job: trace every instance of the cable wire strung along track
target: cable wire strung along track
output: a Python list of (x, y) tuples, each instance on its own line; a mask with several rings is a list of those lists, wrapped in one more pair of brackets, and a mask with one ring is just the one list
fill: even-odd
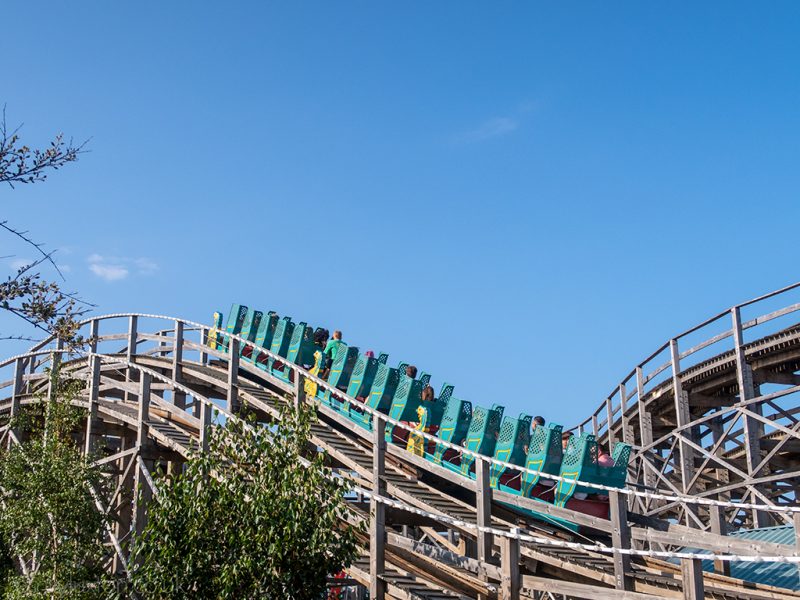
[[(730, 310), (732, 327), (683, 352), (678, 343), (722, 318), (718, 317), (676, 338), (638, 367), (580, 428), (593, 431), (603, 443), (622, 439), (635, 448), (627, 490), (610, 489), (611, 520), (494, 489), (487, 484), (490, 468), (504, 465), (525, 472), (525, 468), (477, 455), (475, 479), (467, 478), (393, 444), (381, 443), (384, 422), (403, 428), (402, 424), (358, 402), (301, 367), (260, 347), (262, 355), (285, 362), (283, 379), (239, 359), (239, 350), (253, 342), (229, 333), (227, 352), (208, 347), (209, 327), (177, 318), (130, 314), (97, 317), (84, 323), (91, 347), (82, 354), (64, 352), (55, 340), (47, 340), (29, 353), (1, 362), (0, 415), (10, 416), (48, 390), (46, 369), (57, 356), (64, 374), (86, 381), (85, 393), (74, 402), (87, 410), (83, 448), (107, 450), (97, 462), (107, 466), (118, 484), (110, 506), (101, 508), (116, 516), (109, 534), (109, 569), (126, 572), (129, 537), (143, 526), (148, 504), (132, 500), (137, 485), (157, 495), (151, 473), (156, 466), (177, 470), (193, 448), (207, 449), (208, 429), (216, 426), (214, 410), (231, 419), (244, 401), (266, 421), (277, 419), (282, 405), (308, 401), (303, 385), (306, 380), (370, 414), (380, 436), (346, 418), (335, 406), (318, 403), (318, 420), (312, 427), (312, 442), (327, 453), (338, 472), (353, 481), (352, 519), (372, 520), (361, 558), (347, 571), (350, 578), (387, 597), (405, 599), (556, 597), (597, 598), (800, 598), (799, 592), (729, 578), (724, 564), (742, 560), (797, 561), (796, 547), (726, 536), (725, 522), (743, 524), (799, 521), (793, 489), (797, 479), (798, 407), (786, 403), (800, 386), (795, 373), (800, 363), (800, 326), (790, 323), (745, 342), (743, 334), (794, 315), (798, 304), (742, 322), (741, 311), (780, 296), (771, 296)], [(700, 571), (700, 555), (680, 551), (689, 546), (716, 556), (717, 574)], [(2, 443), (15, 443), (21, 433), (5, 426), (0, 429)], [(668, 362), (649, 368), (667, 348)], [(731, 340), (734, 349), (708, 350)], [(374, 520), (379, 505), (386, 524)], [(789, 387), (768, 391), (768, 382)], [(476, 453), (456, 446), (463, 457)], [(759, 509), (737, 507), (745, 501)]]

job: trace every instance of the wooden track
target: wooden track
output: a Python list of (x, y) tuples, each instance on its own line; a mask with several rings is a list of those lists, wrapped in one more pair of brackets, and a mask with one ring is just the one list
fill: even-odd
[[(98, 461), (113, 468), (111, 476), (119, 479), (117, 527), (109, 536), (118, 553), (110, 567), (124, 572), (126, 542), (132, 530), (130, 500), (137, 478), (140, 484), (156, 465), (175, 470), (194, 448), (202, 447), (206, 400), (230, 409), (245, 401), (266, 421), (278, 419), (282, 407), (295, 401), (295, 387), (243, 362), (234, 372), (226, 356), (188, 339), (176, 337), (177, 328), (143, 333), (127, 315), (103, 320), (103, 328), (117, 326), (116, 332), (100, 336), (95, 344), (104, 359), (97, 368), (97, 385), (92, 387), (92, 362), (77, 355), (65, 357), (62, 373), (88, 382), (86, 393), (74, 402), (85, 409), (96, 406), (96, 417), (87, 421), (90, 444), (108, 454)], [(479, 522), (475, 498), (480, 491), (475, 482), (438, 467), (393, 445), (386, 450), (385, 495), (426, 514), (420, 515), (398, 509), (387, 510), (386, 570), (380, 576), (387, 584), (388, 597), (427, 599), (497, 597), (501, 584), (502, 545), (493, 538), (487, 560), (477, 561), (474, 547), (480, 540), (471, 524)], [(519, 548), (524, 597), (534, 597), (560, 581), (571, 597), (601, 598), (626, 597), (617, 589), (619, 569), (610, 555), (594, 551), (522, 542)], [(491, 496), (491, 516), (486, 525), (502, 530), (520, 528), (522, 532), (558, 542), (611, 543), (611, 523), (495, 491)], [(669, 511), (684, 515), (686, 506), (659, 511), (635, 501), (630, 507), (630, 537), (641, 549), (673, 549), (692, 544), (714, 551), (744, 554), (791, 554), (791, 549), (760, 542), (744, 542), (653, 518)], [(362, 488), (373, 490), (373, 447), (370, 432), (357, 426), (327, 406), (320, 405), (318, 421), (312, 427), (312, 442), (328, 454), (332, 465)], [(635, 558), (625, 572), (629, 598), (684, 598), (682, 574), (676, 565), (652, 558)], [(5, 368), (24, 371), (22, 378), (14, 374), (1, 384), (0, 416), (47, 393), (47, 379), (42, 371), (50, 359), (46, 354), (33, 361), (27, 358), (5, 362)], [(800, 349), (800, 327), (747, 346), (746, 354), (764, 362), (754, 366), (754, 376), (761, 377), (764, 369), (789, 368)], [(800, 593), (742, 582), (719, 574), (704, 574), (705, 597), (738, 599), (799, 597)], [(721, 390), (730, 385), (730, 357), (723, 355), (678, 372), (688, 388), (717, 379)], [(652, 412), (659, 406), (669, 406), (672, 381), (652, 388), (635, 407)], [(536, 509), (583, 525), (580, 536), (551, 522), (524, 516), (509, 505)], [(620, 438), (627, 429), (638, 429), (638, 413), (630, 408), (611, 423), (610, 436)], [(353, 579), (368, 586), (371, 574), (365, 538), (365, 553), (348, 571)], [(356, 500), (352, 506), (354, 519), (370, 519), (368, 507)], [(144, 377), (150, 385), (149, 397), (139, 398)], [(436, 516), (447, 516), (459, 522), (442, 525)], [(136, 444), (137, 433), (146, 435), (147, 444)], [(191, 323), (182, 323), (180, 332), (192, 332)], [(8, 427), (1, 428), (4, 441), (12, 436)], [(732, 450), (723, 460), (738, 460)], [(643, 447), (640, 457), (654, 450)], [(118, 334), (120, 322), (128, 330)]]

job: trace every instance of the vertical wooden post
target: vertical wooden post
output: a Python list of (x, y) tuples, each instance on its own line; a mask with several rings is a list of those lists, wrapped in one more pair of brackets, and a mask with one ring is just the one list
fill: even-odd
[[(612, 521), (612, 544), (614, 548), (623, 549), (631, 549), (631, 538), (627, 515), (627, 502), (617, 490), (609, 492), (611, 523)], [(629, 591), (633, 590), (631, 575), (631, 559), (629, 554), (614, 553), (613, 558), (616, 589)]]
[[(491, 513), (492, 489), (490, 486), (490, 467), (488, 461), (482, 457), (478, 457), (476, 461), (476, 498), (477, 524), (479, 528), (484, 527), (490, 527), (491, 523)], [(491, 534), (485, 531), (479, 529), (477, 535), (477, 557), (479, 561), (486, 562), (490, 561), (493, 541)]]
[(501, 556), (501, 591), (500, 598), (503, 600), (519, 600), (521, 584), (519, 567), (520, 557), (519, 530), (518, 528), (513, 528), (509, 531), (513, 537), (502, 537), (501, 542), (502, 553)]
[[(201, 348), (205, 348), (208, 342), (208, 328), (202, 327), (199, 332), (200, 336), (200, 344)], [(200, 352), (199, 361), (201, 365), (206, 365), (208, 356), (205, 351), (201, 349)]]
[(199, 414), (200, 422), (199, 440), (200, 448), (200, 452), (204, 453), (208, 451), (209, 445), (209, 438), (212, 415), (212, 407), (205, 401), (195, 398), (195, 407), (199, 406), (200, 416)]
[[(720, 507), (712, 504), (709, 508), (709, 515), (711, 532), (715, 534), (724, 536), (728, 534), (728, 527), (724, 517), (724, 513)], [(714, 568), (715, 572), (726, 576), (730, 576), (730, 562), (726, 561), (714, 560)]]
[(624, 383), (621, 383), (619, 387), (621, 419), (622, 429), (622, 438), (624, 443), (631, 445), (635, 445), (635, 441), (632, 430), (629, 423), (629, 417), (626, 415), (628, 407), (627, 389)]
[(89, 343), (91, 353), (96, 353), (98, 344), (99, 332), (99, 321), (96, 319), (92, 319), (90, 323), (90, 336)]
[[(126, 355), (127, 362), (135, 362), (136, 349), (138, 337), (137, 329), (138, 327), (138, 316), (130, 316), (129, 319), (128, 345)], [(126, 369), (126, 383), (136, 380), (132, 376), (133, 374), (132, 369)], [(125, 392), (125, 402), (131, 402), (134, 400), (135, 395), (129, 392)]]
[[(795, 540), (796, 552), (796, 556), (800, 556), (800, 513), (796, 512), (793, 515), (793, 521)], [(800, 565), (798, 568), (798, 575), (800, 578)]]
[(592, 432), (596, 439), (599, 435), (599, 432), (598, 417), (596, 412), (592, 416)]
[(239, 340), (232, 337), (229, 340), (228, 365), (227, 398), (227, 410), (232, 413), (238, 410), (238, 382), (239, 360)]
[[(383, 576), (385, 569), (385, 545), (386, 541), (385, 524), (385, 505), (371, 496), (370, 505), (370, 582), (369, 590), (371, 600), (385, 600), (386, 586)], [(386, 448), (385, 433), (385, 420), (382, 414), (376, 414), (373, 418), (373, 484), (372, 489), (374, 494), (384, 496), (386, 487), (385, 478), (385, 454)]]
[(681, 558), (681, 568), (684, 598), (686, 600), (704, 600), (704, 587), (702, 566), (701, 559), (691, 559)]
[(152, 491), (146, 481), (143, 470), (144, 451), (148, 443), (149, 404), (151, 389), (151, 374), (141, 372), (140, 377), (136, 442), (137, 449), (134, 482), (134, 493), (133, 530), (137, 536), (141, 534), (144, 528), (145, 516), (145, 506)]
[[(653, 443), (653, 420), (644, 403), (644, 374), (641, 367), (636, 367), (636, 401), (638, 405), (639, 419), (639, 439), (642, 447), (646, 447)], [(649, 487), (655, 487), (656, 483), (656, 475), (653, 471), (652, 467), (647, 459), (642, 458), (642, 470), (644, 473), (644, 484)]]
[[(184, 337), (184, 325), (182, 321), (176, 319), (175, 323), (173, 356), (172, 365), (172, 380), (177, 383), (182, 383), (182, 369)], [(173, 402), (176, 407), (184, 410), (186, 406), (186, 393), (173, 387)]]
[[(680, 355), (677, 339), (671, 339), (670, 348), (674, 402), (674, 407), (676, 418), (676, 428), (683, 428), (691, 422), (691, 417), (688, 396), (683, 390), (680, 375)], [(680, 472), (683, 494), (691, 494), (690, 486), (693, 476), (694, 468), (694, 450), (685, 440), (687, 436), (691, 438), (691, 432), (684, 429), (678, 436), (679, 446)], [(695, 508), (686, 506), (686, 525), (694, 527), (694, 523), (689, 516), (689, 511)]]
[(608, 437), (607, 446), (609, 454), (613, 453), (613, 448), (616, 440), (613, 434), (613, 409), (612, 402), (611, 398), (607, 398), (605, 402), (606, 411), (607, 427), (607, 435)]
[[(299, 406), (305, 402), (305, 398), (304, 379), (297, 366), (294, 369), (294, 400), (295, 410), (298, 410)], [(255, 347), (253, 351), (255, 353)]]
[(56, 342), (56, 350), (51, 353), (51, 370), (48, 385), (47, 397), (49, 402), (54, 401), (58, 386), (59, 373), (62, 360), (62, 350), (64, 346), (63, 339), (62, 341), (59, 337)]
[[(26, 361), (22, 358), (17, 358), (15, 362), (14, 377), (14, 382), (12, 392), (10, 412), (10, 418), (12, 422), (12, 428), (10, 432), (13, 439), (9, 437), (8, 444), (9, 449), (15, 441), (20, 442), (20, 432), (19, 428), (15, 422), (15, 420), (19, 413), (23, 388), (24, 375), (26, 367)], [(31, 362), (35, 361), (35, 357), (30, 357)]]
[[(755, 398), (755, 389), (750, 365), (746, 361), (740, 307), (731, 308), (732, 326), (737, 372), (737, 381), (739, 389), (739, 401), (745, 401)], [(756, 476), (755, 469), (761, 460), (760, 422), (748, 415), (743, 415), (743, 422), (746, 464), (748, 476), (752, 477)], [(752, 510), (753, 524), (755, 528), (764, 527), (770, 525), (767, 513)], [(748, 410), (761, 414), (760, 406), (750, 405)]]
[(95, 354), (92, 354), (89, 359), (89, 373), (88, 406), (84, 452), (87, 457), (91, 455), (93, 448), (93, 437), (95, 433), (94, 429), (96, 424), (99, 400), (100, 374), (101, 359)]

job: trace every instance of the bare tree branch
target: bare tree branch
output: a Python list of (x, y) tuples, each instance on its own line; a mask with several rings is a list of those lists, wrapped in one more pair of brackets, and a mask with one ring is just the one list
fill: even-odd
[(0, 183), (7, 183), (13, 188), (15, 183), (27, 184), (46, 180), (48, 170), (56, 170), (68, 163), (77, 160), (78, 156), (87, 151), (85, 147), (89, 140), (77, 145), (71, 139), (65, 143), (62, 133), (57, 134), (45, 150), (33, 149), (26, 145), (20, 144), (19, 132), (22, 125), (9, 132), (6, 121), (6, 109), (4, 104), (0, 129)]

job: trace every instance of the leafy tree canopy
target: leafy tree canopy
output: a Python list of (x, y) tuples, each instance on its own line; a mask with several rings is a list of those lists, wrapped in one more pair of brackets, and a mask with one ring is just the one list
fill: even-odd
[(317, 599), (324, 590), (327, 576), (340, 571), (357, 557), (358, 549), (357, 535), (363, 527), (341, 524), (348, 515), (344, 481), (334, 479), (321, 454), (315, 454), (307, 467), (300, 463), (309, 446), (311, 419), (315, 418), (313, 408), (305, 407), (297, 414), (292, 410), (285, 411), (279, 424), (268, 428), (234, 419), (213, 432), (208, 453), (195, 456), (185, 464), (183, 473), (173, 478), (159, 477), (159, 492), (149, 508), (146, 529), (135, 550), (140, 566), (134, 574), (134, 588), (147, 598), (174, 599), (193, 597), (224, 599), (262, 598)]

